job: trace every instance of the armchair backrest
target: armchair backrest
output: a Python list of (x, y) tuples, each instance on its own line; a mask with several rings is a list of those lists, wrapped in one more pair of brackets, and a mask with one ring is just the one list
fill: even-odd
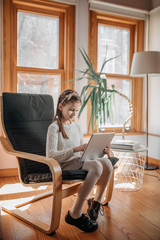
[[(46, 140), (47, 130), (53, 119), (54, 111), (53, 102), (53, 98), (49, 95), (35, 94), (13, 93), (3, 93), (2, 95), (3, 119), (4, 129), (14, 149), (18, 151), (21, 151), (45, 156), (46, 150)], [(43, 172), (49, 172), (49, 168), (44, 164), (22, 159), (19, 159), (19, 162), (21, 173), (22, 182), (25, 176), (34, 172), (36, 168), (38, 173)]]

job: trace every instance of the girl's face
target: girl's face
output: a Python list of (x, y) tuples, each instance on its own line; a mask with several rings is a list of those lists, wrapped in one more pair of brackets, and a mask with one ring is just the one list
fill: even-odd
[(81, 103), (79, 102), (69, 101), (71, 102), (67, 102), (69, 103), (63, 106), (60, 102), (59, 107), (59, 108), (61, 112), (63, 117), (62, 121), (64, 121), (62, 122), (66, 124), (70, 124), (70, 122), (74, 120), (77, 115), (80, 108), (81, 107)]

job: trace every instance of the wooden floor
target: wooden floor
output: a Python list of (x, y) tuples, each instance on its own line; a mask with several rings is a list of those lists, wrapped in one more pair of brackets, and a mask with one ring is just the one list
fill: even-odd
[[(48, 236), (11, 216), (1, 211), (0, 239), (7, 240), (47, 240), (51, 239), (60, 240), (104, 240), (106, 239), (111, 240), (123, 240), (127, 239), (134, 240), (160, 240), (160, 170), (156, 170), (152, 171), (145, 171), (143, 187), (139, 191), (133, 192), (122, 192), (114, 190), (112, 199), (109, 205), (105, 207), (105, 215), (98, 218), (99, 229), (94, 233), (85, 233), (65, 223), (64, 217), (68, 210), (71, 206), (75, 198), (75, 196), (70, 197), (63, 200), (63, 207), (60, 226), (55, 235)], [(31, 192), (36, 191), (31, 188), (23, 188), (16, 177), (7, 178), (0, 178), (1, 196), (1, 203), (16, 201), (19, 196), (22, 199), (30, 196)], [(48, 222), (50, 214), (50, 207), (51, 199), (47, 198), (39, 202), (28, 205), (24, 208), (24, 211), (31, 212), (40, 219)], [(86, 210), (86, 203), (84, 207), (84, 213)]]

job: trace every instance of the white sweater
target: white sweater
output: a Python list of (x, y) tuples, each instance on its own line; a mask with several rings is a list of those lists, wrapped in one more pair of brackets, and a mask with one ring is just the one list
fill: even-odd
[(46, 156), (49, 157), (56, 159), (59, 163), (60, 165), (69, 161), (73, 161), (81, 157), (81, 152), (77, 152), (75, 153), (73, 152), (73, 148), (81, 145), (84, 143), (83, 136), (83, 134), (81, 130), (79, 125), (75, 122), (73, 122), (69, 125), (63, 125), (66, 133), (69, 138), (70, 139), (64, 139), (61, 132), (59, 132), (59, 128), (57, 122), (55, 121), (49, 126), (47, 134), (46, 151)]

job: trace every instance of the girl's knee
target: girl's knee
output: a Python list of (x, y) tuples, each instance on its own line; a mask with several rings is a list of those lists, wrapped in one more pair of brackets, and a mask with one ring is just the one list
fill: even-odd
[(102, 164), (98, 161), (94, 161), (93, 159), (90, 169), (90, 172), (91, 170), (95, 177), (96, 176), (101, 176), (102, 172), (103, 172), (103, 168)]
[(111, 173), (113, 169), (113, 166), (111, 162), (108, 158), (104, 158), (101, 160), (102, 166), (103, 164), (103, 169), (108, 172)]

